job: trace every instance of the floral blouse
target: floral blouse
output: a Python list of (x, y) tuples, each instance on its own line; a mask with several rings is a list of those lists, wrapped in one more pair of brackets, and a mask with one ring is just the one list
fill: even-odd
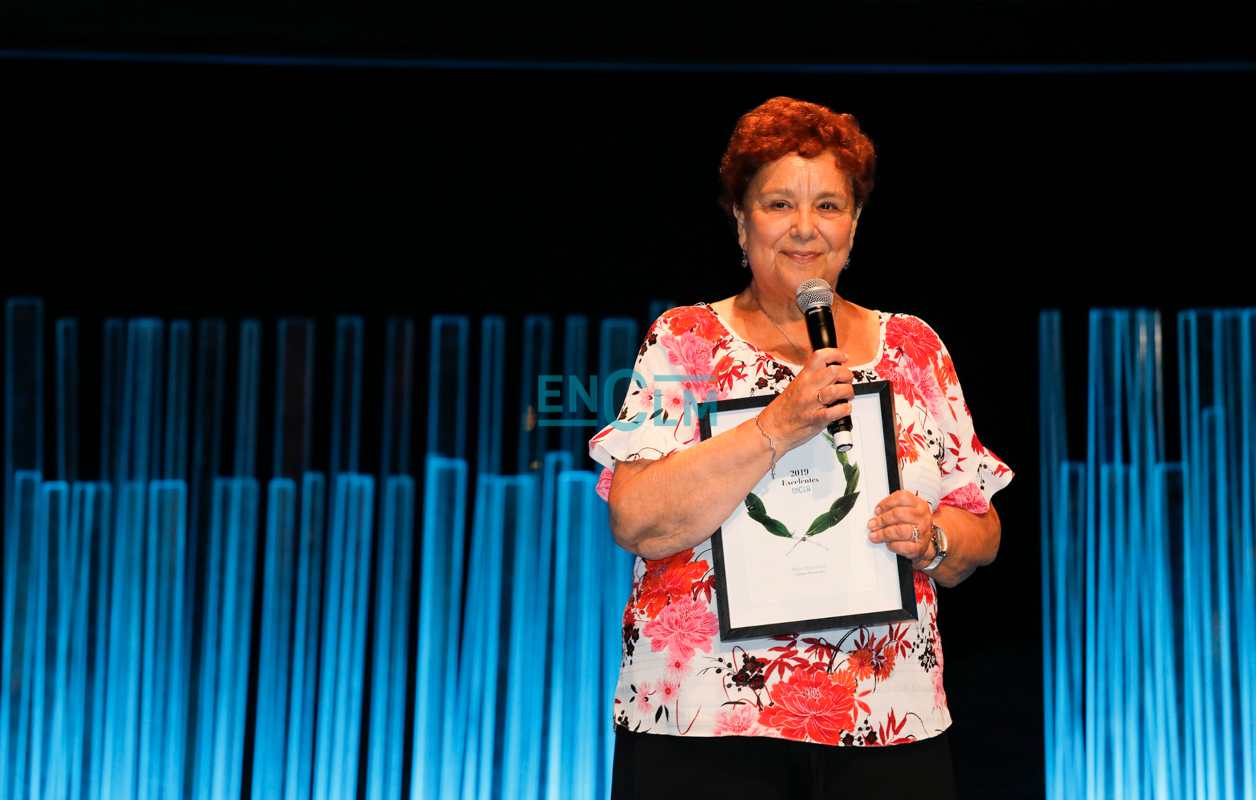
[[(710, 540), (661, 560), (636, 559), (632, 587), (623, 612), (621, 667), (613, 704), (614, 723), (634, 731), (689, 736), (768, 736), (842, 746), (898, 744), (936, 736), (951, 725), (943, 683), (943, 653), (937, 625), (937, 591), (932, 577), (914, 571), (917, 620), (726, 643), (720, 639)], [(654, 321), (641, 345), (618, 420), (632, 420), (643, 411), (645, 422), (625, 431), (608, 424), (589, 441), (590, 456), (604, 467), (596, 490), (605, 500), (616, 461), (661, 457), (699, 442), (696, 411), (684, 414), (686, 388), (692, 398), (736, 398), (781, 392), (803, 366), (781, 361), (737, 336), (707, 303), (669, 309)], [(885, 379), (892, 382), (901, 484), (936, 506), (946, 503), (978, 514), (987, 510), (989, 498), (1012, 480), (1013, 471), (977, 439), (951, 357), (935, 331), (915, 315), (879, 313), (879, 353), (866, 364), (851, 365), (855, 383)], [(704, 376), (694, 381), (654, 380), (658, 376)]]

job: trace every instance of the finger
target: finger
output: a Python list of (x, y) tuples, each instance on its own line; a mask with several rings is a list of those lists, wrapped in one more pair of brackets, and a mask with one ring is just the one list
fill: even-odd
[(845, 384), (833, 384), (835, 385), (825, 386), (818, 390), (818, 396), (822, 401), (824, 405), (831, 405), (835, 402), (852, 399), (854, 395), (853, 385)]
[(870, 521), (870, 526), (876, 529), (888, 527), (892, 525), (903, 524), (918, 524), (917, 518), (909, 512), (910, 510), (900, 507), (891, 507), (886, 509), (881, 513), (874, 516)]
[(821, 348), (812, 352), (812, 355), (805, 367), (820, 369), (830, 364), (839, 364), (847, 361), (847, 354), (838, 348)]
[(917, 508), (928, 503), (909, 490), (901, 489), (894, 492), (879, 502), (876, 508), (876, 513), (880, 514), (892, 508), (900, 507)]
[[(911, 541), (913, 536), (913, 524), (896, 523), (896, 524), (883, 526), (871, 531), (869, 535), (870, 541), (890, 542), (895, 541)], [(923, 530), (919, 538), (923, 540)]]
[(920, 560), (924, 556), (927, 546), (923, 546), (910, 541), (897, 541), (891, 542), (886, 545), (888, 549), (895, 553), (906, 557), (913, 561)]
[(834, 405), (821, 407), (821, 420), (827, 423), (851, 415), (852, 403), (848, 401), (843, 401)]

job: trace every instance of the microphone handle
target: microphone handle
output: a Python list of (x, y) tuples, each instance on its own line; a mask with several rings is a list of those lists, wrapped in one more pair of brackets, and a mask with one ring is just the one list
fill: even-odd
[[(834, 322), (831, 309), (823, 307), (806, 311), (805, 318), (813, 351), (824, 348), (837, 348), (837, 341)], [(835, 435), (840, 431), (850, 432), (852, 429), (851, 418), (847, 416), (829, 423), (827, 429), (829, 433)]]

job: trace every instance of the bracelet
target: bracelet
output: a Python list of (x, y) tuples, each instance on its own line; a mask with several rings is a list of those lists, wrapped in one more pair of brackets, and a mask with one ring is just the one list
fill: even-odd
[(770, 470), (771, 476), (774, 480), (775, 476), (774, 469), (777, 458), (776, 452), (773, 440), (762, 427), (757, 416), (754, 419), (756, 426), (760, 432), (768, 441), (769, 446), (771, 450), (771, 459)]

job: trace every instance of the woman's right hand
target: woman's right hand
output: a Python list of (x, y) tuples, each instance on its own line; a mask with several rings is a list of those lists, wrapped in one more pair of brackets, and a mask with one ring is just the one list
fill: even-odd
[(848, 356), (838, 348), (823, 348), (813, 352), (801, 371), (778, 397), (766, 406), (759, 416), (760, 423), (778, 447), (778, 455), (802, 444), (826, 428), (829, 423), (850, 414), (854, 392), (852, 371), (842, 365)]

